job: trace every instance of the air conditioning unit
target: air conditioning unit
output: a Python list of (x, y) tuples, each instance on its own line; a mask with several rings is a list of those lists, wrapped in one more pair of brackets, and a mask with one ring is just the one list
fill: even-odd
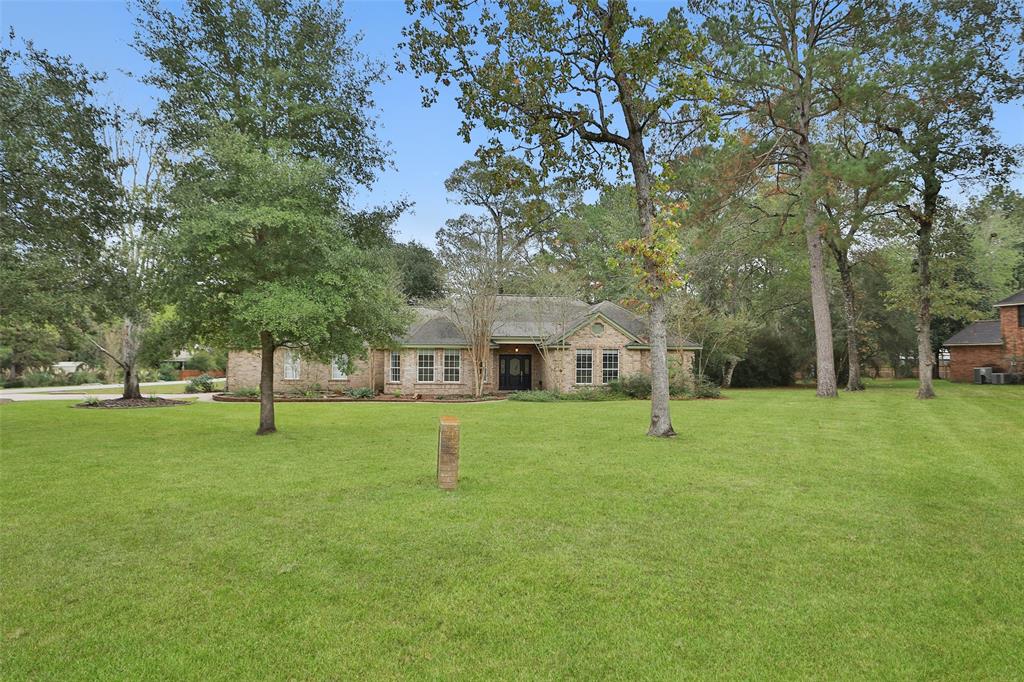
[(991, 383), (990, 378), (993, 373), (993, 367), (976, 367), (974, 370), (974, 383), (977, 384)]
[(1004, 373), (991, 373), (988, 377), (988, 383), (996, 385), (1003, 385), (1008, 383), (1006, 377), (1008, 376)]

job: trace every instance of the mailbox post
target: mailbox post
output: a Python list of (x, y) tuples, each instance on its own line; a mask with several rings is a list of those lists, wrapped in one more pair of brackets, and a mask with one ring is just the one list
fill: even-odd
[(442, 416), (440, 420), (437, 462), (437, 478), (439, 487), (445, 490), (455, 490), (458, 480), (459, 451), (460, 437), (460, 423), (456, 417), (448, 416)]

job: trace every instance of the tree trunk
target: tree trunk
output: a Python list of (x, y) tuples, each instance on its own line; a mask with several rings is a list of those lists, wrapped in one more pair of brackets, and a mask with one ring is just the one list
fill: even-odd
[(276, 432), (273, 392), (274, 386), (274, 355), (275, 347), (273, 337), (269, 331), (260, 331), (261, 351), (260, 404), (259, 427), (256, 435), (263, 435)]
[(919, 300), (915, 327), (917, 334), (919, 386), (917, 395), (918, 399), (930, 399), (935, 397), (933, 385), (933, 367), (935, 363), (931, 340), (931, 307), (930, 284), (931, 224), (929, 220), (927, 225), (921, 225), (918, 230), (917, 247)]
[(730, 388), (734, 370), (740, 359), (735, 357), (730, 357), (727, 361), (726, 366), (721, 385), (722, 388)]
[(134, 364), (124, 366), (124, 383), (122, 399), (137, 399), (142, 398), (137, 370)]
[(837, 261), (843, 294), (844, 304), (843, 308), (847, 331), (847, 344), (849, 373), (846, 391), (857, 391), (864, 390), (861, 374), (861, 363), (859, 353), (859, 346), (857, 326), (855, 292), (848, 251), (837, 245), (832, 244), (832, 249)]
[(941, 184), (934, 169), (934, 159), (930, 159), (931, 163), (927, 164), (921, 176), (923, 186), (922, 197), (923, 212), (914, 218), (918, 226), (916, 236), (918, 291), (917, 319), (915, 327), (917, 334), (919, 387), (917, 395), (917, 399), (930, 399), (935, 397), (933, 385), (933, 369), (935, 362), (931, 341), (931, 287), (930, 264), (932, 253), (932, 236), (941, 188)]
[(139, 382), (136, 364), (138, 351), (140, 329), (131, 319), (126, 317), (123, 321), (121, 348), (121, 360), (120, 364), (124, 373), (124, 383), (122, 399), (137, 399), (142, 397)]
[(817, 226), (816, 213), (810, 212), (805, 220), (805, 233), (808, 249), (810, 269), (811, 298), (815, 333), (817, 393), (817, 397), (838, 397), (837, 384), (835, 371), (831, 316), (828, 298), (821, 238)]
[[(661, 281), (656, 264), (645, 263), (645, 269), (649, 275), (649, 284), (655, 293), (650, 302), (649, 327), (651, 350), (651, 421), (647, 435), (658, 437), (670, 437), (676, 435), (671, 423), (667, 345), (667, 305), (663, 291), (659, 291)], [(638, 216), (642, 234), (646, 239), (652, 236), (653, 230), (654, 207), (651, 195), (651, 182), (650, 171), (641, 141), (637, 141), (628, 149), (636, 188)]]
[(821, 236), (816, 192), (813, 187), (814, 176), (813, 155), (810, 141), (812, 120), (809, 115), (812, 105), (809, 90), (811, 79), (809, 72), (803, 80), (794, 73), (794, 89), (802, 92), (800, 107), (800, 123), (801, 133), (797, 150), (802, 204), (804, 211), (804, 223), (803, 228), (808, 249), (811, 296), (816, 348), (816, 377), (818, 397), (838, 397), (835, 369), (831, 318)]

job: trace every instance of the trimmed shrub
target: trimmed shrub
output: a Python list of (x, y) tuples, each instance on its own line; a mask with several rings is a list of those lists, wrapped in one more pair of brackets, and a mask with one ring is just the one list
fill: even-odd
[(14, 379), (10, 379), (3, 382), (3, 388), (20, 388), (24, 387), (24, 380), (21, 378)]
[(599, 387), (581, 387), (571, 391), (559, 394), (558, 400), (569, 401), (596, 401), (615, 400), (622, 399), (622, 396), (614, 393), (607, 388)]
[(705, 377), (700, 377), (700, 381), (695, 379), (689, 394), (696, 398), (719, 398), (721, 390), (718, 384)]
[(214, 362), (212, 356), (207, 351), (201, 350), (197, 350), (184, 364), (185, 369), (197, 370), (205, 372), (212, 369)]
[(347, 390), (346, 393), (349, 397), (356, 399), (368, 399), (373, 397), (374, 393), (372, 389), (368, 387), (355, 387)]
[(214, 391), (213, 377), (205, 374), (190, 379), (185, 389), (185, 393), (205, 393)]
[(37, 371), (33, 372), (28, 372), (23, 375), (22, 379), (24, 387), (42, 387), (60, 385), (60, 383), (54, 375), (47, 372)]
[(66, 383), (69, 385), (79, 385), (93, 383), (100, 383), (100, 378), (96, 372), (84, 370), (80, 370), (70, 374), (66, 378)]
[(552, 391), (542, 390), (531, 390), (529, 391), (520, 391), (511, 393), (508, 397), (509, 400), (528, 402), (553, 402), (559, 399), (559, 394)]
[(140, 382), (148, 382), (161, 380), (158, 369), (148, 368), (139, 368), (137, 372)]
[(647, 375), (639, 373), (622, 377), (616, 380), (609, 382), (609, 390), (613, 393), (626, 397), (634, 399), (645, 399), (650, 398), (652, 389), (651, 384), (651, 378)]
[(161, 363), (157, 372), (158, 379), (162, 381), (173, 381), (178, 379), (178, 371), (172, 363), (166, 362), (165, 363)]
[(260, 392), (259, 388), (253, 387), (244, 387), (232, 392), (231, 394), (238, 397), (255, 398), (260, 397)]

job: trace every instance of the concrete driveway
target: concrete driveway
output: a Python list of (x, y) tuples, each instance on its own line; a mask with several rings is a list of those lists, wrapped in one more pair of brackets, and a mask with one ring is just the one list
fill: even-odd
[[(61, 400), (70, 400), (81, 401), (87, 398), (96, 398), (100, 400), (115, 399), (121, 397), (122, 384), (87, 384), (74, 387), (46, 387), (7, 389), (0, 390), (0, 401), (7, 400), (16, 401)], [(193, 398), (202, 402), (212, 402), (212, 393), (187, 394), (162, 394), (161, 397), (172, 399)], [(160, 394), (146, 392), (146, 388), (188, 384), (188, 381), (172, 381), (168, 382), (146, 382), (139, 385), (144, 396)], [(86, 393), (82, 392), (97, 389), (111, 389), (111, 393)]]

